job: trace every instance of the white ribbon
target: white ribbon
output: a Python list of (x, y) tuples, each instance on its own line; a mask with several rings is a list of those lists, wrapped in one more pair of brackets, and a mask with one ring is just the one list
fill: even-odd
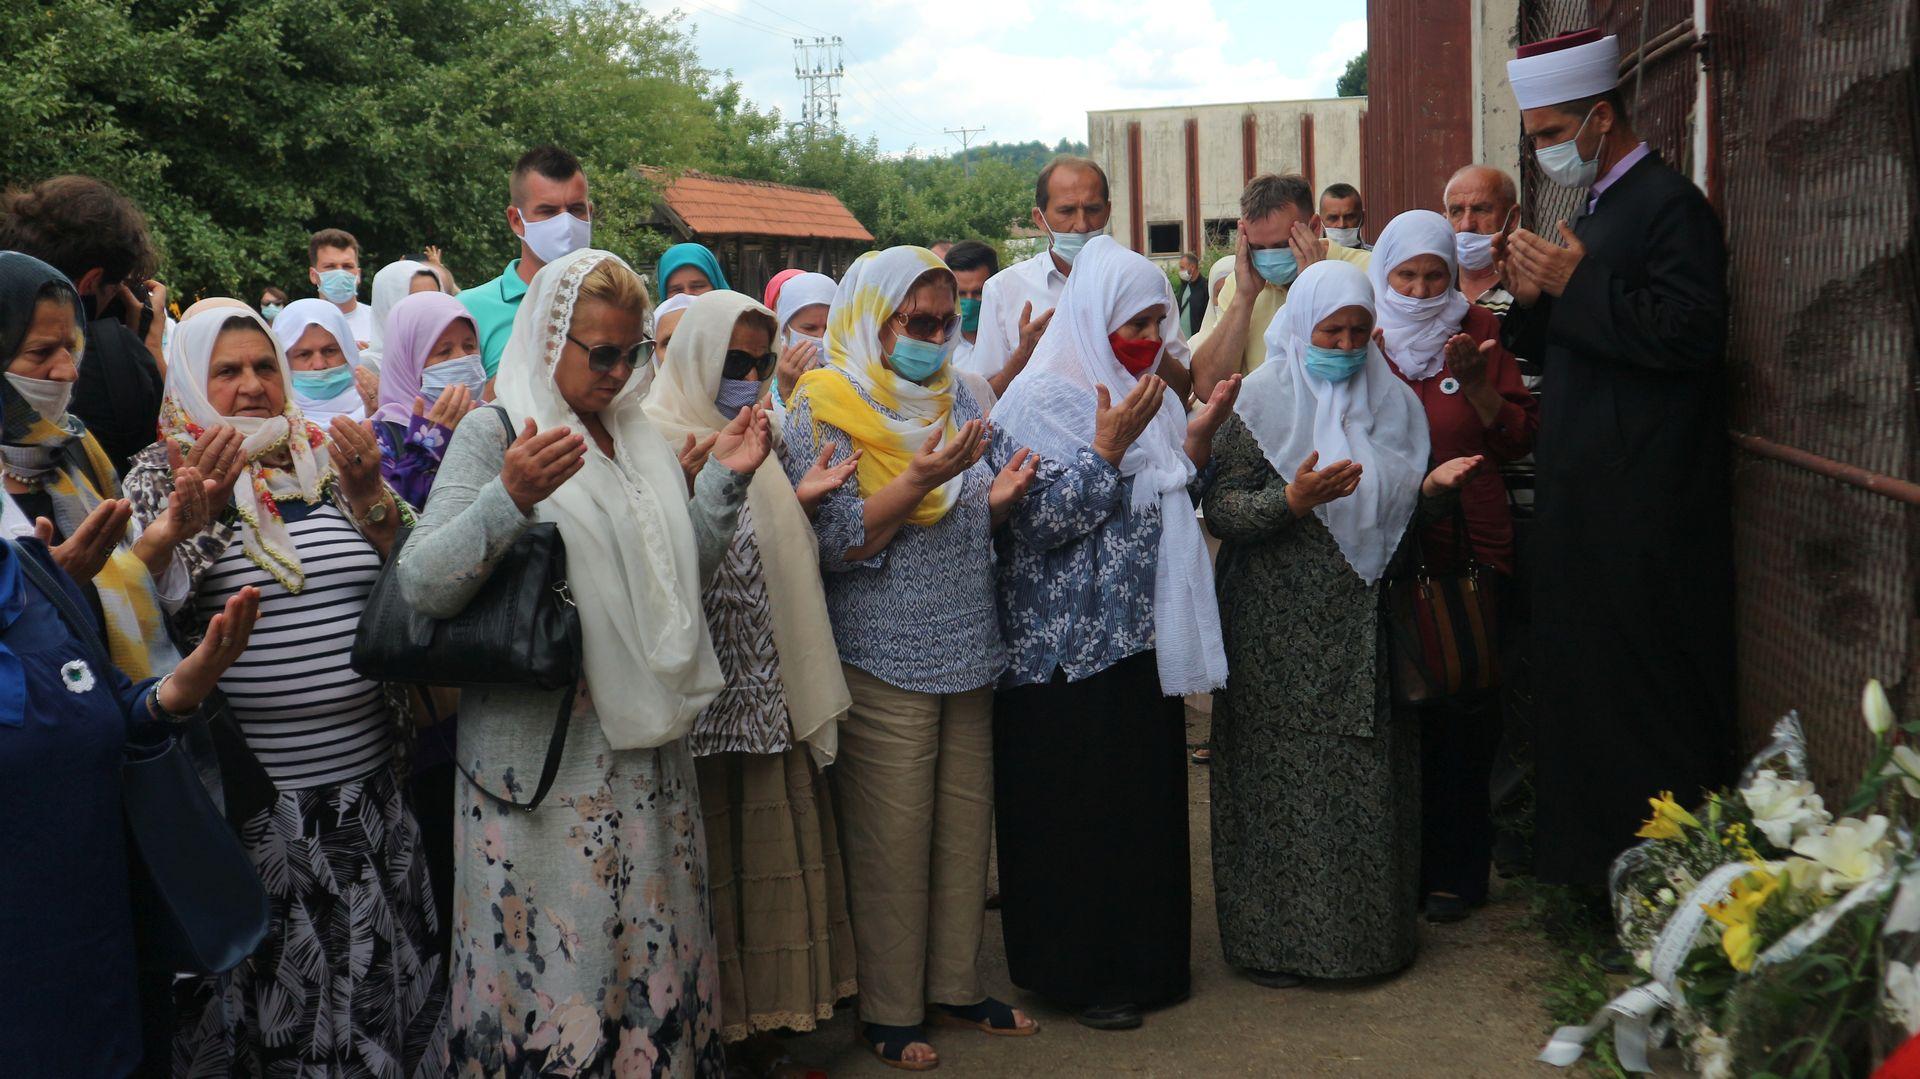
[(1622, 1068), (1630, 1072), (1651, 1073), (1647, 1058), (1649, 1047), (1664, 1038), (1664, 1028), (1656, 1035), (1655, 1020), (1670, 1006), (1672, 998), (1664, 987), (1656, 982), (1628, 989), (1607, 1004), (1584, 1026), (1563, 1026), (1557, 1029), (1538, 1057), (1540, 1061), (1563, 1068), (1580, 1061), (1588, 1044), (1609, 1026), (1613, 1027), (1616, 1056)]

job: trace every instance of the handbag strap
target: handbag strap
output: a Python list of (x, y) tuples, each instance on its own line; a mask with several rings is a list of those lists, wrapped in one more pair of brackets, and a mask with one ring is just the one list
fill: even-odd
[(433, 721), (435, 733), (456, 769), (482, 794), (506, 808), (532, 812), (543, 802), (555, 781), (567, 738), (567, 730), (577, 690), (577, 683), (565, 688), (557, 711), (540, 777), (532, 798), (526, 803), (518, 802), (493, 792), (475, 776), (461, 761), (455, 746), (447, 740), (443, 724), (427, 687), (419, 687), (419, 697)]
[(49, 570), (23, 548), (16, 544), (14, 553), (27, 579), (53, 604), (72, 635), (87, 653), (92, 663), (102, 668), (102, 677), (105, 677), (105, 668), (111, 667), (111, 661), (90, 619), (86, 618), (70, 596)]

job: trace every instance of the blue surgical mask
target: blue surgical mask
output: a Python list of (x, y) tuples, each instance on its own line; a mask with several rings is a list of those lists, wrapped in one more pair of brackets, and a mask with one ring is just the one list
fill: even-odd
[(961, 318), (961, 331), (968, 333), (976, 333), (978, 329), (982, 304), (982, 300), (971, 298), (960, 298), (959, 303)]
[(741, 410), (756, 402), (767, 385), (760, 381), (722, 378), (715, 399), (716, 407), (723, 416), (730, 420)]
[(318, 288), (319, 294), (328, 301), (337, 304), (342, 304), (355, 299), (359, 280), (357, 272), (344, 269), (334, 269), (320, 272)]
[(265, 319), (271, 323), (283, 309), (281, 304), (268, 303), (262, 306), (260, 312)]
[(456, 385), (465, 385), (477, 402), (487, 379), (481, 356), (466, 354), (422, 369), (419, 395), (430, 404), (435, 403), (442, 393)]
[(1581, 159), (1577, 144), (1592, 114), (1591, 108), (1573, 138), (1551, 146), (1535, 149), (1534, 154), (1537, 164), (1550, 181), (1562, 187), (1577, 189), (1590, 187), (1598, 175), (1599, 151), (1592, 160)]
[(1094, 237), (1101, 234), (1099, 231), (1081, 233), (1065, 232), (1055, 232), (1049, 227), (1053, 253), (1071, 265), (1088, 242)]
[(297, 370), (292, 372), (293, 387), (297, 395), (311, 401), (322, 402), (330, 400), (344, 393), (354, 385), (353, 366), (344, 363), (338, 366), (318, 371)]
[(896, 374), (913, 382), (922, 383), (934, 376), (941, 368), (948, 356), (945, 346), (905, 336), (899, 336), (888, 358), (890, 365)]
[(1289, 246), (1251, 251), (1251, 259), (1255, 268), (1265, 280), (1277, 286), (1286, 287), (1298, 276), (1300, 271), (1296, 257)]
[(1365, 365), (1368, 349), (1364, 347), (1346, 350), (1327, 348), (1308, 344), (1304, 364), (1309, 373), (1331, 382), (1344, 382)]

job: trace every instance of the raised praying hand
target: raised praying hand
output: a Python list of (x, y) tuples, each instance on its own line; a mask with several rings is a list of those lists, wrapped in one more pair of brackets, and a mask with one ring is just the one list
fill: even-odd
[(1197, 467), (1205, 467), (1210, 460), (1212, 445), (1215, 434), (1229, 416), (1242, 384), (1243, 376), (1237, 373), (1215, 384), (1211, 396), (1189, 419), (1184, 450)]
[(1436, 467), (1423, 481), (1422, 494), (1426, 497), (1433, 497), (1445, 491), (1459, 490), (1477, 472), (1484, 460), (1484, 456), (1475, 456), (1454, 458)]
[(1023, 448), (1015, 453), (1008, 463), (996, 476), (990, 489), (989, 498), (991, 518), (996, 525), (1004, 521), (1031, 487), (1040, 458), (1029, 449)]
[(830, 464), (835, 447), (828, 446), (823, 449), (814, 464), (794, 488), (804, 511), (810, 516), (816, 512), (820, 504), (834, 491), (839, 489), (854, 476), (864, 452), (857, 449), (838, 465)]
[(76, 582), (87, 582), (97, 575), (126, 533), (132, 510), (126, 499), (109, 499), (98, 504), (62, 543), (54, 546), (55, 525), (44, 516), (35, 521), (35, 536), (47, 546), (54, 562)]
[(1103, 385), (1096, 386), (1095, 432), (1091, 448), (1111, 465), (1118, 467), (1126, 451), (1146, 428), (1163, 405), (1166, 383), (1156, 375), (1148, 374), (1141, 377), (1134, 387), (1117, 406), (1112, 403), (1110, 391)]
[(749, 408), (742, 409), (727, 426), (719, 432), (712, 445), (712, 458), (736, 473), (751, 474), (766, 460), (772, 444), (769, 415), (770, 402), (763, 397)]
[(1329, 465), (1324, 469), (1317, 469), (1319, 454), (1315, 450), (1302, 462), (1293, 480), (1285, 489), (1288, 507), (1296, 517), (1303, 517), (1315, 507), (1351, 495), (1356, 489), (1364, 471), (1359, 463), (1344, 459)]

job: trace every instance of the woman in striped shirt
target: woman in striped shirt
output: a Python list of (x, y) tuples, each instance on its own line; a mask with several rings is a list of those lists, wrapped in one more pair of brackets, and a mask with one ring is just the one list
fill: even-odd
[(162, 439), (135, 457), (124, 487), (142, 525), (165, 511), (175, 464), (230, 460), (229, 447), (240, 444), (242, 466), (210, 472), (221, 514), (175, 554), (192, 584), (180, 616), (190, 637), (242, 587), (260, 591), (260, 616), (248, 646), (219, 683), (250, 746), (278, 790), (274, 804), (243, 825), (242, 834), (274, 905), (270, 936), (250, 961), (227, 975), (181, 985), (183, 1026), (174, 1043), (175, 1070), (263, 1073), (286, 1069), (334, 1073), (439, 1071), (444, 1048), (445, 985), (433, 932), (426, 867), (416, 854), (419, 832), (396, 783), (396, 727), (381, 687), (350, 670), (349, 649), (366, 600), (406, 510), (381, 479), (379, 446), (366, 424), (336, 417), (327, 438), (293, 403), (286, 356), (264, 321), (245, 307), (216, 307), (179, 324), (160, 421)]

